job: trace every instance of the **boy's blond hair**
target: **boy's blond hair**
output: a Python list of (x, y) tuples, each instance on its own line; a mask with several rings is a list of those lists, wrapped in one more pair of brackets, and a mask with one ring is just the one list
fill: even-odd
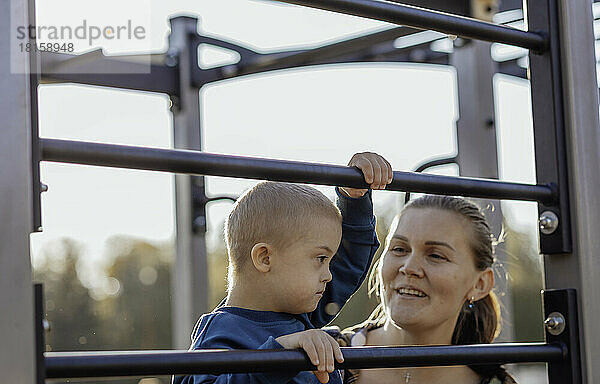
[(277, 182), (266, 181), (259, 183), (244, 193), (235, 203), (225, 225), (225, 236), (229, 257), (229, 280), (240, 274), (249, 258), (252, 247), (259, 242), (269, 243), (277, 247), (285, 247), (300, 239), (315, 218), (330, 218), (341, 222), (342, 218), (339, 209), (326, 196), (311, 186)]

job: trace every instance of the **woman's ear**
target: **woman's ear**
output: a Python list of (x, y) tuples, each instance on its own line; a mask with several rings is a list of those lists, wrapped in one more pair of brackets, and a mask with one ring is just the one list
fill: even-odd
[(266, 243), (257, 243), (252, 247), (251, 252), (251, 257), (254, 268), (260, 272), (265, 273), (271, 271), (271, 257), (273, 253), (273, 248), (270, 244)]
[(472, 289), (468, 299), (472, 297), (474, 301), (480, 300), (486, 297), (494, 287), (495, 280), (493, 271), (490, 267), (485, 270), (479, 272), (478, 278), (473, 289)]

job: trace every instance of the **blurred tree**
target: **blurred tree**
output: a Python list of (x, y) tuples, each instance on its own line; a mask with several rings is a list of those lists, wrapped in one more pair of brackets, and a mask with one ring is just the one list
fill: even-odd
[[(36, 266), (34, 273), (35, 280), (43, 283), (44, 287), (46, 317), (51, 325), (51, 331), (46, 334), (47, 350), (58, 351), (150, 349), (171, 349), (170, 274), (170, 267), (174, 252), (172, 244), (154, 245), (142, 240), (117, 236), (109, 241), (109, 259), (112, 263), (104, 270), (97, 270), (93, 279), (82, 278), (81, 247), (72, 240), (65, 239), (50, 247), (51, 251), (46, 251), (42, 263)], [(169, 383), (169, 378), (103, 380), (97, 382), (120, 384), (160, 384)], [(89, 288), (82, 283), (96, 280), (96, 284)], [(75, 380), (66, 380), (71, 383), (81, 382)]]
[(46, 349), (57, 351), (70, 351), (86, 349), (100, 349), (104, 344), (97, 331), (100, 326), (97, 309), (94, 302), (89, 296), (88, 288), (84, 286), (78, 276), (78, 269), (82, 246), (72, 240), (63, 239), (52, 247), (50, 251), (46, 251), (43, 263), (34, 270), (34, 280), (43, 282), (44, 286), (45, 308), (45, 314), (52, 330), (46, 336)]
[(115, 238), (110, 240), (109, 247), (109, 253), (113, 258), (113, 263), (107, 268), (106, 273), (109, 284), (110, 295), (98, 302), (99, 311), (105, 326), (102, 330), (103, 338), (112, 349), (171, 349), (170, 267), (173, 255), (173, 246), (157, 246), (141, 240), (134, 240), (127, 238)]

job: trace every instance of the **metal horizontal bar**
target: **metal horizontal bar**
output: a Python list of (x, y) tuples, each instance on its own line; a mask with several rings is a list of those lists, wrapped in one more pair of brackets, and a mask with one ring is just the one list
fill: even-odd
[[(464, 15), (469, 15), (471, 11), (471, 4), (470, 0), (454, 0), (450, 1), (446, 0), (391, 0), (391, 2), (412, 5), (424, 8), (437, 10), (453, 14)], [(505, 0), (502, 1), (503, 4)]]
[(53, 52), (41, 52), (41, 82), (46, 83), (60, 83), (71, 82), (75, 83), (163, 93), (173, 96), (179, 96), (178, 69), (173, 66), (164, 65), (164, 55), (154, 54), (136, 56), (139, 60), (134, 62), (135, 56), (104, 56), (100, 50), (81, 55), (75, 55)]
[[(42, 160), (60, 162), (191, 174), (255, 179), (366, 188), (362, 174), (355, 168), (344, 166), (218, 154), (195, 151), (152, 148), (51, 139), (39, 139), (42, 152)], [(389, 190), (503, 199), (542, 201), (553, 201), (555, 197), (554, 189), (546, 185), (536, 185), (506, 182), (495, 180), (446, 176), (395, 171), (393, 182), (386, 187)]]
[[(46, 377), (50, 379), (67, 378), (187, 374), (210, 374), (302, 370), (313, 370), (314, 368), (303, 351), (298, 350), (200, 350), (191, 352), (185, 351), (61, 352), (49, 352), (45, 354)], [(563, 361), (567, 355), (566, 347), (562, 344), (524, 343), (409, 347), (360, 347), (342, 348), (344, 363), (336, 363), (336, 369), (353, 368), (418, 367), (502, 363), (540, 362)]]
[(544, 36), (534, 32), (528, 32), (513, 28), (494, 24), (469, 18), (402, 4), (379, 0), (279, 0), (283, 2), (305, 6), (383, 21), (415, 28), (435, 30), (441, 32), (462, 37), (495, 42), (499, 42), (526, 48), (539, 52), (547, 50), (548, 39)]
[(267, 57), (260, 57), (245, 65), (239, 67), (239, 74), (247, 74), (267, 71), (271, 70), (318, 64), (325, 62), (338, 60), (343, 57), (350, 55), (368, 55), (370, 49), (379, 44), (389, 42), (393, 48), (393, 41), (400, 37), (409, 35), (418, 31), (414, 29), (403, 27), (394, 28), (346, 40), (303, 51), (271, 58)]

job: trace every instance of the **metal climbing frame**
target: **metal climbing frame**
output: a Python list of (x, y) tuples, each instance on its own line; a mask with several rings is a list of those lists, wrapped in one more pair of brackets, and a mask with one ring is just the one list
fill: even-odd
[[(132, 76), (86, 75), (82, 82), (164, 92), (174, 100), (175, 124), (182, 128), (174, 151), (37, 138), (36, 87), (39, 78), (28, 74), (39, 65), (57, 59), (57, 55), (21, 55), (10, 42), (11, 22), (36, 24), (27, 9), (35, 9), (23, 0), (2, 0), (0, 47), (11, 54), (3, 60), (0, 84), (7, 95), (1, 107), (7, 126), (0, 141), (0, 206), (6, 218), (0, 225), (0, 304), (7, 309), (0, 318), (3, 346), (0, 350), (0, 371), (6, 381), (32, 383), (37, 379), (73, 377), (299, 369), (311, 369), (310, 363), (300, 351), (147, 352), (131, 353), (51, 353), (41, 354), (40, 317), (34, 321), (34, 313), (41, 313), (38, 293), (38, 310), (34, 312), (28, 233), (40, 226), (38, 163), (43, 160), (173, 172), (195, 176), (178, 176), (177, 190), (182, 192), (182, 205), (178, 207), (178, 248), (202, 247), (204, 224), (194, 219), (203, 216), (204, 203), (209, 200), (204, 194), (202, 175), (219, 175), (362, 187), (362, 179), (356, 170), (346, 167), (199, 153), (198, 87), (213, 80), (293, 66), (349, 61), (338, 57), (348, 54), (349, 44), (340, 43), (318, 49), (319, 59), (305, 51), (292, 52), (264, 62), (256, 52), (198, 35), (195, 18), (174, 18), (172, 25), (171, 49), (165, 56), (165, 65), (153, 66), (150, 74)], [(600, 259), (593, 254), (600, 248), (599, 194), (600, 134), (598, 118), (598, 97), (594, 58), (591, 1), (549, 0), (526, 1), (528, 32), (466, 18), (385, 1), (369, 0), (296, 0), (287, 2), (402, 24), (404, 26), (351, 42), (367, 47), (390, 39), (390, 34), (405, 35), (420, 29), (431, 29), (473, 39), (504, 42), (529, 49), (537, 176), (537, 185), (396, 172), (390, 189), (434, 193), (452, 193), (486, 198), (536, 200), (540, 210), (540, 247), (544, 257), (546, 289), (543, 295), (547, 334), (545, 343), (469, 346), (344, 349), (345, 363), (339, 366), (356, 368), (443, 365), (500, 362), (547, 362), (549, 383), (597, 383), (600, 372), (592, 357), (600, 355), (600, 332), (593, 321), (600, 317), (600, 304), (596, 298), (600, 283), (593, 275), (600, 270)], [(202, 42), (233, 48), (243, 54), (238, 66), (201, 71), (197, 65), (197, 47)], [(74, 78), (68, 69), (45, 75), (45, 81), (67, 81)], [(381, 46), (376, 55), (401, 57), (402, 53)], [(132, 64), (103, 58), (98, 64), (115, 67)], [(10, 58), (14, 68), (25, 70), (22, 75), (11, 73)], [(432, 53), (427, 60), (445, 60)]]

